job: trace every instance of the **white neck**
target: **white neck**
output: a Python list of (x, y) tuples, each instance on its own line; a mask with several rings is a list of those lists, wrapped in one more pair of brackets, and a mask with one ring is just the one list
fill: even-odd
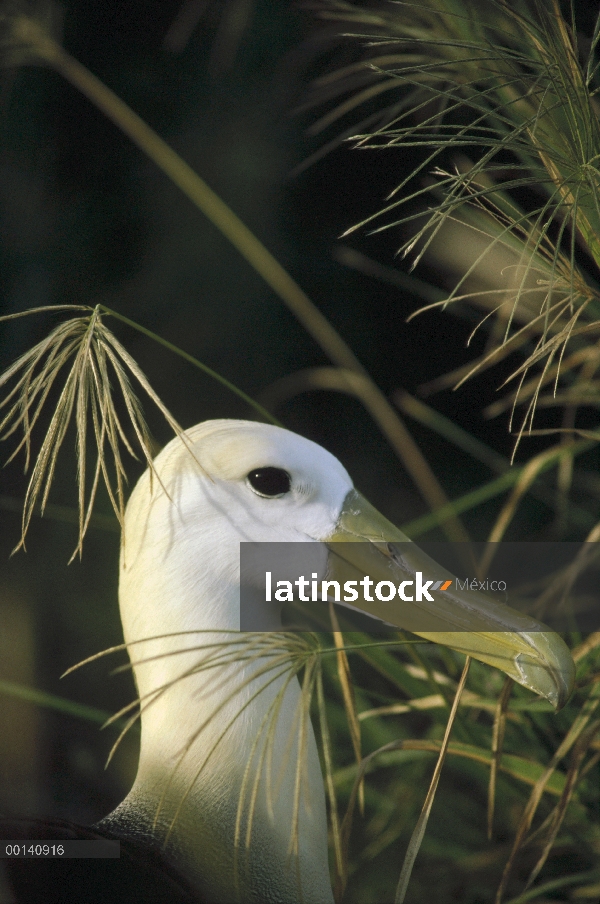
[[(120, 586), (122, 620), (143, 711), (139, 767), (134, 786), (125, 801), (103, 823), (129, 833), (139, 820), (151, 828), (204, 898), (212, 902), (255, 901), (282, 904), (328, 904), (333, 901), (328, 868), (326, 812), (322, 778), (312, 726), (302, 708), (299, 682), (287, 672), (271, 682), (280, 669), (255, 676), (270, 663), (264, 658), (245, 664), (228, 659), (228, 663), (208, 668), (212, 657), (223, 657), (225, 648), (205, 647), (243, 638), (244, 634), (200, 632), (239, 630), (239, 573), (224, 566), (221, 572), (210, 549), (238, 538), (222, 536), (223, 524), (211, 523), (210, 512), (201, 518), (177, 505), (162, 492), (155, 493), (146, 518), (141, 521), (134, 508), (127, 525)], [(188, 630), (198, 633), (134, 643), (145, 638)], [(203, 550), (207, 567), (202, 567), (198, 550)]]

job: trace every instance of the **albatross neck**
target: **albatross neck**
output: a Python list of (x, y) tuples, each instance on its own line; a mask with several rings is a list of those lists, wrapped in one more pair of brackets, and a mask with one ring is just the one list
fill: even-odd
[[(271, 668), (274, 661), (264, 657), (245, 662), (226, 653), (239, 627), (239, 576), (226, 567), (198, 567), (198, 536), (177, 544), (177, 555), (165, 554), (164, 536), (156, 537), (149, 525), (142, 545), (126, 547), (120, 582), (121, 615), (142, 707), (140, 759), (135, 784), (124, 802), (101, 823), (125, 834), (143, 834), (150, 843), (163, 845), (175, 863), (210, 904), (254, 901), (269, 904), (329, 904), (333, 902), (328, 865), (326, 812), (322, 777), (314, 734), (302, 704), (300, 686), (287, 667)], [(185, 630), (199, 633), (167, 637), (163, 636)]]

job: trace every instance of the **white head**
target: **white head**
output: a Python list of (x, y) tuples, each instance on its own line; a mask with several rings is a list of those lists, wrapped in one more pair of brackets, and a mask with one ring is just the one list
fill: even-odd
[[(266, 424), (229, 420), (205, 421), (186, 432), (189, 448), (178, 439), (171, 441), (155, 460), (155, 476), (148, 470), (137, 483), (127, 506), (120, 583), (123, 626), (127, 642), (154, 634), (187, 629), (239, 629), (239, 543), (243, 541), (315, 541), (332, 535), (352, 481), (340, 462), (322, 447), (286, 430)], [(170, 599), (169, 605), (152, 612), (145, 601), (159, 593)]]
[[(121, 616), (141, 700), (147, 701), (198, 663), (207, 653), (175, 651), (234, 639), (232, 634), (196, 634), (135, 643), (150, 638), (182, 631), (239, 631), (239, 541), (316, 541), (331, 536), (353, 482), (339, 461), (317, 444), (275, 426), (242, 421), (217, 420), (203, 423), (186, 432), (189, 448), (176, 438), (156, 457), (154, 475), (147, 471), (136, 485), (127, 507), (120, 579)], [(176, 683), (154, 700), (143, 714), (141, 755), (137, 779), (130, 796), (108, 821), (118, 821), (134, 807), (155, 811), (167, 779), (176, 767), (171, 804), (161, 804), (163, 832), (169, 827), (182, 793), (192, 788), (173, 830), (174, 848), (180, 852), (182, 864), (210, 900), (231, 900), (233, 876), (232, 859), (238, 798), (249, 755), (266, 714), (285, 682), (282, 677), (264, 689), (236, 719), (236, 713), (266, 679), (249, 680), (260, 664), (239, 665), (205, 669)], [(256, 854), (243, 895), (265, 896), (260, 877), (267, 862), (269, 878), (284, 896), (272, 900), (299, 901), (295, 859), (289, 856), (297, 756), (290, 738), (298, 736), (300, 693), (295, 677), (285, 690), (272, 742), (274, 779), (263, 778), (252, 831), (260, 841), (251, 848)], [(300, 837), (299, 861), (303, 900), (323, 904), (331, 899), (327, 860), (327, 831), (322, 779), (312, 730), (308, 721), (305, 743), (306, 771), (298, 825), (305, 828)], [(197, 838), (195, 850), (189, 852), (185, 836)], [(191, 737), (195, 740), (181, 762), (178, 758)], [(216, 711), (219, 715), (208, 722), (197, 737), (198, 728)], [(220, 837), (227, 850), (210, 847)], [(246, 685), (230, 700), (233, 689)]]

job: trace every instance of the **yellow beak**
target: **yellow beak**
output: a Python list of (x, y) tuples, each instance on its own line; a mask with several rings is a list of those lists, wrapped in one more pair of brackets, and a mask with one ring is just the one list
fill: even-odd
[(575, 669), (569, 650), (559, 635), (535, 620), (491, 599), (477, 590), (460, 589), (454, 576), (424, 553), (356, 491), (351, 491), (347, 496), (334, 533), (325, 540), (328, 549), (327, 578), (343, 584), (348, 581), (360, 582), (365, 575), (372, 578), (373, 586), (382, 581), (402, 588), (402, 597), (388, 601), (378, 599), (371, 587), (366, 587), (353, 606), (385, 622), (466, 654), (501, 670), (517, 682), (549, 700), (557, 710), (564, 705), (573, 688)]

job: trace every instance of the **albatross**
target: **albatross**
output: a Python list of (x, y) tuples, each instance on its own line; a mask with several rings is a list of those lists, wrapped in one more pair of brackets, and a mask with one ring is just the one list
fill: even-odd
[[(224, 652), (240, 633), (240, 543), (321, 543), (324, 576), (342, 581), (364, 575), (399, 586), (420, 573), (445, 574), (359, 494), (344, 466), (324, 448), (305, 438), (276, 426), (237, 420), (214, 420), (201, 423), (169, 443), (135, 486), (126, 509), (120, 567), (119, 601), (123, 631), (140, 700), (141, 738), (137, 777), (125, 800), (95, 826), (86, 828), (58, 820), (3, 820), (0, 833), (4, 839), (121, 839), (121, 860), (3, 861), (10, 904), (66, 904), (70, 902), (198, 902), (202, 904), (333, 904), (328, 861), (326, 803), (318, 751), (298, 679), (286, 668), (269, 666), (268, 657), (251, 638), (243, 655), (227, 656)], [(573, 659), (560, 637), (533, 620), (472, 590), (442, 583), (431, 607), (425, 593), (397, 606), (369, 603), (370, 614), (392, 623), (497, 667), (559, 708), (570, 695), (574, 674)], [(272, 619), (281, 632), (280, 603), (273, 602)]]

